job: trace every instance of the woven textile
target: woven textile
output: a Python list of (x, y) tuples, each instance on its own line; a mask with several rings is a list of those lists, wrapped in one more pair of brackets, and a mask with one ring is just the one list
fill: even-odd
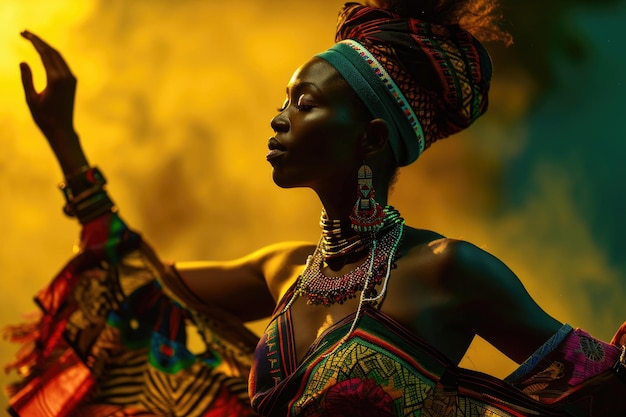
[[(340, 13), (335, 40), (339, 42), (348, 39), (356, 40), (366, 48), (381, 64), (408, 100), (423, 129), (426, 148), (439, 139), (444, 138), (466, 128), (487, 110), (488, 94), (492, 72), (491, 59), (481, 43), (468, 32), (457, 26), (439, 25), (413, 18), (403, 18), (389, 11), (348, 2)], [(419, 145), (416, 137), (402, 137), (408, 150), (405, 154), (395, 156), (400, 165), (407, 165), (415, 160), (419, 154), (415, 149)]]
[[(109, 213), (85, 225), (82, 232), (82, 249), (36, 298), (42, 312), (40, 321), (7, 329), (11, 338), (24, 344), (16, 361), (8, 366), (19, 371), (23, 379), (9, 388), (11, 414), (30, 417), (109, 416), (153, 416), (218, 417), (253, 416), (248, 400), (247, 381), (252, 351), (257, 338), (246, 330), (243, 324), (219, 309), (209, 306), (199, 306), (192, 297), (181, 297), (180, 282), (174, 270), (164, 265), (138, 235), (129, 229), (115, 213)], [(192, 353), (187, 343), (189, 331), (197, 332), (203, 343)]]
[(294, 290), (286, 294), (258, 345), (250, 377), (249, 390), (254, 409), (262, 416), (319, 416), (363, 416), (480, 417), (565, 416), (569, 415), (558, 407), (551, 407), (534, 400), (509, 384), (487, 375), (459, 368), (453, 364), (438, 351), (376, 308), (367, 305), (355, 331), (335, 350), (336, 345), (347, 332), (355, 315), (350, 315), (328, 329), (314, 342), (301, 362), (297, 363), (290, 309), (283, 311)]

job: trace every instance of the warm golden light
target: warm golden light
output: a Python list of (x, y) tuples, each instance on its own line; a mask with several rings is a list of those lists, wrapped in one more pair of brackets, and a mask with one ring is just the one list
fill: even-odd
[[(32, 122), (21, 90), (18, 63), (25, 60), (32, 66), (39, 89), (45, 84), (41, 62), (18, 32), (26, 28), (42, 36), (61, 51), (79, 79), (75, 122), (91, 163), (99, 166), (109, 180), (111, 193), (125, 219), (149, 240), (165, 260), (225, 259), (241, 256), (266, 244), (282, 240), (317, 240), (320, 204), (309, 190), (280, 190), (271, 181), (271, 167), (265, 162), (270, 119), (283, 100), (286, 84), (293, 70), (314, 54), (332, 45), (335, 16), (343, 0), (305, 2), (240, 0), (236, 2), (145, 2), (90, 0), (3, 0), (0, 4), (0, 87), (3, 93), (0, 102), (0, 209), (3, 217), (0, 262), (3, 274), (0, 293), (1, 325), (18, 322), (22, 313), (35, 309), (31, 298), (68, 260), (79, 229), (74, 220), (64, 218), (61, 212), (62, 198), (55, 186), (62, 178), (47, 145)], [(517, 273), (540, 305), (559, 319), (605, 337), (620, 319), (594, 312), (585, 286), (590, 282), (567, 281), (584, 270), (588, 280), (609, 287), (620, 279), (598, 246), (581, 212), (571, 202), (572, 181), (561, 168), (541, 165), (527, 175), (536, 177), (539, 186), (533, 196), (511, 212), (497, 212), (503, 193), (500, 180), (507, 163), (526, 146), (526, 127), (521, 121), (537, 88), (522, 67), (507, 72), (495, 74), (490, 112), (465, 134), (435, 144), (418, 163), (402, 171), (391, 201), (412, 226), (433, 229), (451, 237), (469, 240), (502, 258)], [(464, 365), (503, 376), (514, 367), (511, 362), (476, 343), (469, 352)], [(0, 362), (8, 362), (16, 349), (2, 342)]]

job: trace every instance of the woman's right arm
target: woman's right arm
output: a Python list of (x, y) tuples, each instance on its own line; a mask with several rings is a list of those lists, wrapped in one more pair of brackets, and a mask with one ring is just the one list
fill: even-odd
[[(181, 288), (200, 303), (215, 304), (246, 321), (265, 317), (271, 313), (275, 303), (300, 271), (314, 246), (308, 244), (291, 242), (268, 246), (245, 257), (227, 262), (222, 261), (186, 262), (176, 264), (175, 268), (182, 284)], [(96, 179), (96, 183), (85, 182), (84, 177), (89, 165), (74, 127), (73, 116), (77, 80), (59, 52), (33, 33), (25, 31), (20, 34), (30, 41), (40, 56), (46, 73), (47, 86), (39, 93), (34, 88), (31, 68), (25, 63), (19, 64), (26, 100), (34, 120), (46, 138), (70, 187), (73, 181), (83, 188), (95, 185), (96, 191), (103, 193), (104, 178)], [(68, 205), (70, 211), (79, 211), (79, 220), (84, 224), (88, 223), (80, 217), (81, 208), (86, 204), (73, 205), (70, 199), (80, 193), (69, 190)], [(84, 203), (94, 202), (104, 209), (110, 208), (96, 197), (88, 196)], [(88, 214), (87, 221), (104, 210), (81, 210)]]
[(27, 63), (21, 62), (20, 67), (21, 75), (26, 101), (34, 120), (48, 141), (63, 172), (66, 177), (75, 175), (89, 166), (73, 124), (73, 113), (75, 94), (77, 81), (67, 64), (58, 51), (53, 48), (37, 36), (25, 30), (21, 35), (26, 39), (30, 41), (40, 56), (46, 72), (47, 85), (41, 92), (37, 92), (34, 87), (31, 69)]
[(277, 301), (281, 298), (303, 269), (307, 258), (314, 251), (314, 245), (303, 242), (284, 242), (267, 246), (244, 257), (231, 261), (221, 261), (179, 262), (175, 264), (175, 268), (184, 284), (200, 301), (213, 303), (234, 314), (244, 321), (250, 321), (267, 317), (272, 311)]

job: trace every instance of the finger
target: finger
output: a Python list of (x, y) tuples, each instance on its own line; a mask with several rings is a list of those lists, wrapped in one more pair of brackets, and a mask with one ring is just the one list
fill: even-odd
[(52, 47), (38, 36), (28, 31), (24, 31), (20, 34), (32, 43), (39, 55), (46, 70), (47, 79), (63, 77), (73, 76), (69, 67), (58, 51)]
[(53, 65), (55, 70), (61, 75), (63, 76), (74, 77), (68, 65), (65, 60), (57, 49), (53, 48), (48, 45), (47, 53), (49, 58)]
[(32, 72), (28, 64), (24, 63), (20, 63), (20, 67), (21, 77), (26, 99), (26, 101), (30, 104), (37, 95), (37, 93), (35, 90), (33, 81)]
[(51, 61), (47, 53), (48, 49), (52, 49), (50, 45), (49, 45), (44, 41), (36, 35), (26, 30), (21, 32), (22, 37), (30, 41), (36, 50), (43, 62), (45, 68), (51, 67), (53, 63)]

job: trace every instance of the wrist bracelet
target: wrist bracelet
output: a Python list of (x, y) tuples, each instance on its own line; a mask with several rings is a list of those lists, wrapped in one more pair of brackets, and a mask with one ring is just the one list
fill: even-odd
[(65, 181), (58, 185), (65, 198), (66, 203), (63, 209), (65, 214), (71, 217), (76, 217), (82, 225), (115, 208), (105, 189), (106, 179), (97, 167), (87, 168), (77, 174), (66, 177)]
[(94, 187), (98, 187), (102, 188), (106, 183), (106, 179), (97, 167), (92, 167), (90, 168), (83, 168), (80, 173), (75, 174), (66, 177), (64, 182), (60, 183), (59, 187), (63, 193), (67, 202), (69, 202), (73, 200), (82, 193)]

